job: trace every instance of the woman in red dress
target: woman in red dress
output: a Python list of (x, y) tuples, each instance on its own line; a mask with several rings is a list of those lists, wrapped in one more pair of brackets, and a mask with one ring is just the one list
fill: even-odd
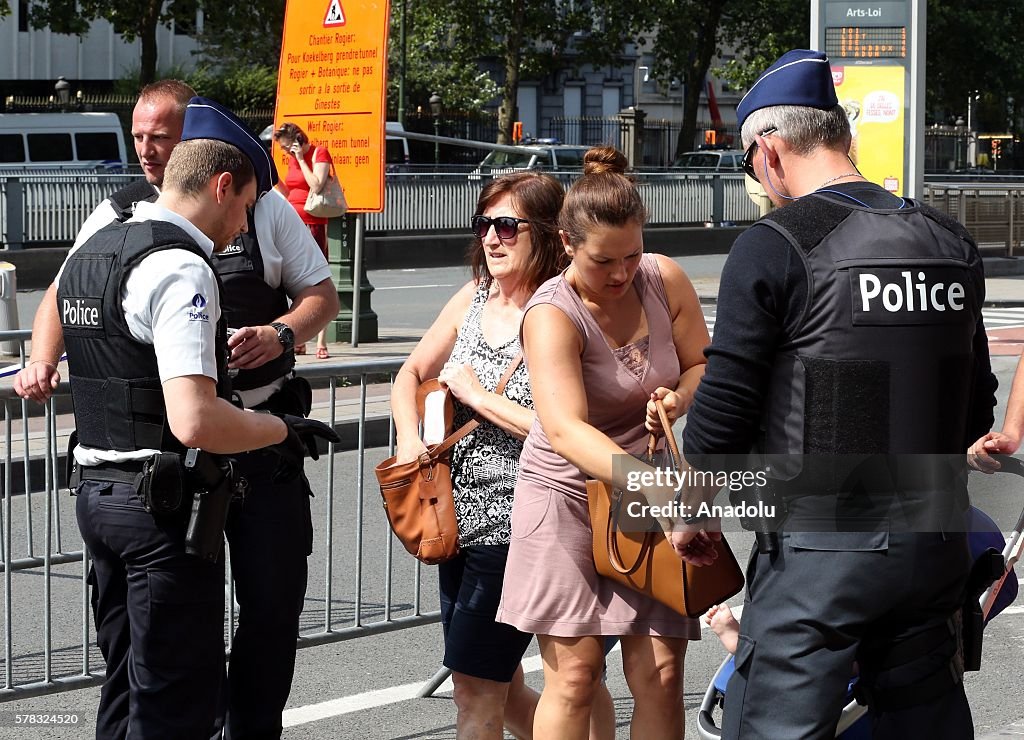
[[(308, 228), (326, 258), (328, 254), (326, 232), (327, 219), (310, 215), (303, 209), (310, 191), (319, 193), (326, 184), (329, 177), (332, 160), (328, 148), (313, 145), (303, 130), (294, 123), (286, 122), (273, 132), (273, 138), (290, 157), (286, 178), (277, 184)], [(316, 354), (319, 359), (327, 359), (329, 355), (325, 340), (326, 334), (323, 329), (318, 335)], [(305, 345), (295, 347), (295, 354), (304, 354)]]

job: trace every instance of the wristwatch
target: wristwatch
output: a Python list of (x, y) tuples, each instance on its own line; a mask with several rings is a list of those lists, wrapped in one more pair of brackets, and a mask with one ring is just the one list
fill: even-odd
[(278, 340), (281, 344), (285, 353), (294, 349), (295, 341), (293, 330), (287, 324), (280, 322), (273, 322), (269, 325), (276, 330)]

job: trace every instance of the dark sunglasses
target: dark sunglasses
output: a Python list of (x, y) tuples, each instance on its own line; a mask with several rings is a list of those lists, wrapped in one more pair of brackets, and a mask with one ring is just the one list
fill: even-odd
[(498, 240), (512, 240), (517, 236), (519, 223), (529, 223), (530, 220), (505, 216), (491, 218), (481, 215), (474, 215), (471, 221), (472, 232), (478, 238), (483, 239), (493, 224)]
[[(741, 167), (744, 173), (758, 182), (760, 181), (755, 173), (753, 165), (753, 159), (758, 147), (756, 138), (746, 150), (741, 162)], [(777, 127), (771, 127), (759, 133), (759, 136), (763, 136), (777, 132)]]

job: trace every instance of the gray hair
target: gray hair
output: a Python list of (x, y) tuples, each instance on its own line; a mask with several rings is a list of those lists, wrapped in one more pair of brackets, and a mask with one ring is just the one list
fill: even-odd
[(841, 150), (845, 153), (849, 148), (851, 134), (848, 116), (841, 104), (825, 110), (801, 106), (779, 105), (754, 110), (743, 123), (741, 134), (744, 149), (748, 147), (757, 135), (768, 129), (775, 128), (777, 136), (785, 140), (793, 151), (800, 155), (807, 155), (819, 147)]

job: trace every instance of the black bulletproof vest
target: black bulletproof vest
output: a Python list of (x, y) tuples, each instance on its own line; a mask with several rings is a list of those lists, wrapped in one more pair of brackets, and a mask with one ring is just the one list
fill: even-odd
[(784, 336), (777, 353), (764, 419), (764, 452), (823, 456), (888, 453), (904, 455), (962, 453), (969, 441), (966, 437), (974, 377), (973, 340), (984, 296), (984, 278), (978, 249), (964, 228), (948, 217), (909, 199), (901, 210), (864, 209), (840, 197), (811, 195), (770, 214), (759, 223), (775, 229), (792, 243), (803, 262), (810, 290), (806, 310), (796, 330)]
[[(181, 249), (197, 255), (213, 268), (203, 251), (182, 229), (167, 222), (151, 221), (139, 223), (114, 223), (99, 231), (67, 260), (57, 291), (58, 309), (67, 350), (71, 388), (79, 442), (90, 448), (130, 451), (141, 449), (182, 450), (182, 444), (170, 433), (154, 347), (134, 339), (126, 323), (121, 300), (123, 285), (131, 269), (149, 254), (168, 249)], [(218, 397), (230, 398), (230, 384), (227, 374), (226, 325), (222, 318), (217, 324)], [(202, 314), (206, 309), (207, 298), (197, 294), (188, 310)]]
[[(248, 232), (241, 235), (224, 250), (213, 255), (213, 265), (223, 283), (222, 312), (229, 327), (258, 326), (269, 324), (288, 310), (288, 299), (283, 287), (273, 288), (265, 282), (264, 264), (255, 227), (254, 214), (251, 209), (248, 214)], [(260, 387), (286, 375), (295, 365), (294, 351), (289, 351), (257, 368), (240, 370), (232, 380), (232, 389), (242, 391)], [(154, 201), (158, 194), (156, 189), (144, 181), (137, 181), (114, 193), (109, 198), (120, 221), (125, 221), (133, 215), (134, 203), (140, 201)]]
[[(264, 264), (255, 229), (254, 214), (251, 209), (248, 214), (248, 232), (242, 234), (222, 252), (214, 254), (213, 263), (223, 283), (224, 289), (222, 310), (229, 327), (256, 326), (269, 324), (288, 310), (288, 299), (283, 287), (273, 288), (264, 280)], [(260, 387), (286, 375), (295, 365), (294, 352), (290, 350), (257, 368), (239, 371), (232, 381), (232, 389), (242, 391)]]

